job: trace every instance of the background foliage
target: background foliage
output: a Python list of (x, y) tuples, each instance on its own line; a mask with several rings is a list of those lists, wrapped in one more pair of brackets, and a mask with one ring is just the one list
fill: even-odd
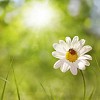
[[(59, 70), (60, 69), (56, 70), (53, 69), (53, 65), (57, 59), (53, 58), (51, 54), (53, 50), (52, 44), (55, 42), (58, 42), (58, 40), (62, 39), (64, 40), (66, 36), (68, 36), (72, 37), (76, 35), (78, 35), (82, 40), (82, 38), (86, 39), (86, 44), (92, 45), (93, 49), (90, 53), (92, 55), (93, 59), (90, 66), (85, 69), (87, 70), (83, 71), (86, 81), (86, 100), (99, 100), (100, 96), (100, 77), (99, 79), (100, 73), (100, 61), (99, 63), (100, 57), (100, 37), (95, 34), (91, 31), (91, 18), (90, 16), (91, 8), (87, 3), (85, 0), (81, 0), (81, 6), (79, 12), (77, 16), (71, 16), (67, 8), (69, 4), (69, 0), (49, 0), (50, 5), (52, 5), (52, 6), (58, 15), (53, 21), (52, 19), (52, 23), (50, 26), (46, 26), (42, 28), (27, 27), (27, 25), (22, 23), (24, 19), (23, 17), (23, 13), (27, 7), (31, 7), (28, 5), (37, 1), (41, 2), (45, 2), (42, 0), (15, 0), (2, 1), (4, 0), (0, 1), (0, 92), (1, 96), (4, 89), (4, 85), (6, 81), (6, 86), (4, 93), (3, 100), (18, 100), (18, 95), (16, 87), (16, 82), (17, 84), (20, 97), (20, 100), (82, 100), (83, 96), (83, 83), (81, 73), (79, 72), (77, 76), (73, 76), (69, 71), (65, 73), (63, 73)], [(8, 74), (7, 83), (6, 80), (7, 74)], [(13, 74), (13, 70), (14, 68), (14, 72)], [(15, 78), (14, 76), (15, 73)]]

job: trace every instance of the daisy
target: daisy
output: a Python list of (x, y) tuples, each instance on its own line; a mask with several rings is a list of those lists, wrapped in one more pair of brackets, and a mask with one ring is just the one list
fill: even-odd
[(89, 55), (85, 53), (90, 52), (88, 51), (92, 50), (92, 47), (88, 45), (84, 46), (85, 42), (84, 38), (83, 40), (82, 38), (80, 41), (78, 36), (76, 36), (72, 39), (72, 41), (70, 37), (66, 37), (66, 42), (62, 40), (59, 40), (59, 43), (55, 43), (54, 42), (53, 47), (55, 50), (56, 51), (52, 52), (52, 54), (54, 57), (59, 59), (54, 65), (54, 67), (55, 69), (60, 68), (60, 69), (62, 72), (66, 72), (66, 71), (70, 70), (73, 75), (77, 75), (78, 69), (83, 70), (85, 70), (86, 67), (84, 66), (88, 66), (91, 64), (87, 61), (90, 60), (92, 60), (92, 57)]

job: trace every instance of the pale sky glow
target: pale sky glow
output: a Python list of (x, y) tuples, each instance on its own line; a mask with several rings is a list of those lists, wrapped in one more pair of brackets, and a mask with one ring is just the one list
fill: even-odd
[(39, 26), (39, 28), (43, 27), (48, 26), (50, 25), (54, 14), (52, 9), (51, 9), (47, 3), (42, 4), (44, 3), (36, 3), (34, 4), (33, 5), (33, 6), (27, 9), (24, 13), (24, 20), (26, 25), (30, 27), (33, 27), (31, 26), (38, 28)]

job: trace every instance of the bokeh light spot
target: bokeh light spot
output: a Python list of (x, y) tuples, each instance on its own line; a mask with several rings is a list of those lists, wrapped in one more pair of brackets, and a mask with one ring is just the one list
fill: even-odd
[(27, 9), (24, 14), (24, 21), (27, 26), (32, 27), (32, 26), (37, 28), (46, 27), (44, 26), (49, 26), (51, 24), (52, 20), (54, 14), (53, 11), (47, 3), (37, 3), (33, 4), (33, 6)]

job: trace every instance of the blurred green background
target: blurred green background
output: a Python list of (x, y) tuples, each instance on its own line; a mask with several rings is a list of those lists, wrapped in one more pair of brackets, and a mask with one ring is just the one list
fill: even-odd
[[(69, 71), (63, 74), (58, 68), (57, 70), (53, 69), (53, 65), (57, 60), (51, 54), (54, 50), (52, 46), (53, 43), (58, 42), (59, 39), (64, 40), (66, 36), (70, 36), (72, 39), (76, 35), (80, 37), (80, 39), (86, 39), (86, 44), (91, 45), (94, 49), (89, 53), (92, 55), (93, 59), (90, 66), (86, 68), (83, 72), (85, 77), (86, 83), (86, 100), (100, 100), (100, 65), (100, 34), (96, 34), (97, 32), (93, 30), (93, 25), (95, 21), (93, 21), (93, 17), (91, 17), (93, 10), (93, 5), (94, 5), (92, 0), (75, 0), (61, 0), (0, 0), (0, 96), (4, 92), (3, 100), (19, 100), (17, 91), (16, 86), (16, 82), (17, 84), (20, 97), (20, 100), (82, 100), (83, 96), (83, 83), (82, 76), (79, 70), (78, 75), (74, 76)], [(7, 83), (5, 80), (8, 73)], [(16, 80), (15, 82), (14, 74), (15, 74)], [(5, 90), (4, 87), (5, 82), (6, 84)], [(14, 67), (14, 73), (13, 72)]]

